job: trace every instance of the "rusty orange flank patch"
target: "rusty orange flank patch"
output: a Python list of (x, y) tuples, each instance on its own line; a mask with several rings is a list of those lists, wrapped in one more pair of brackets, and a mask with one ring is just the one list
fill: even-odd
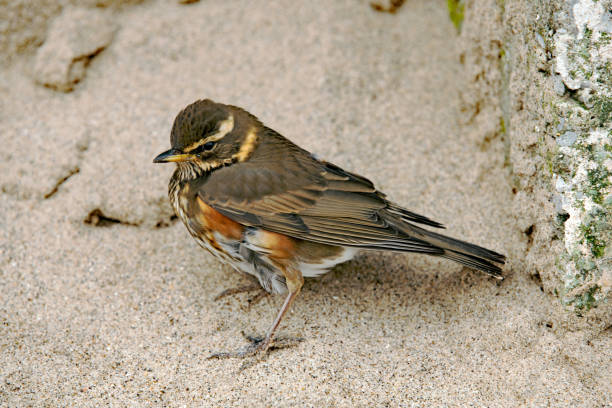
[(203, 227), (213, 232), (216, 232), (229, 239), (241, 240), (243, 232), (243, 227), (238, 223), (225, 216), (204, 202), (197, 196), (196, 201), (199, 208), (197, 215), (198, 220)]

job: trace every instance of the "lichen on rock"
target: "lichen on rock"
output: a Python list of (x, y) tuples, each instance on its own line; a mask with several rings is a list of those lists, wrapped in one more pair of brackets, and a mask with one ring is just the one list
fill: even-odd
[[(469, 113), (474, 112), (468, 121), (471, 129), (484, 123), (496, 124), (506, 145), (504, 161), (508, 170), (508, 181), (514, 194), (512, 203), (515, 227), (522, 234), (523, 240), (514, 254), (510, 254), (511, 268), (526, 271), (546, 292), (557, 295), (565, 306), (581, 315), (609, 316), (612, 310), (609, 300), (612, 286), (612, 195), (612, 146), (611, 118), (612, 106), (612, 2), (608, 0), (528, 1), (475, 0), (466, 4), (462, 34), (464, 51), (462, 55), (468, 79), (462, 97)], [(477, 131), (485, 137), (487, 128), (481, 127)]]
[(612, 29), (610, 14), (601, 2), (590, 0), (579, 0), (570, 9), (574, 25), (558, 30), (554, 37), (555, 70), (569, 90), (568, 95), (554, 101), (555, 109), (561, 119), (557, 129), (556, 139), (558, 150), (553, 161), (553, 177), (556, 193), (557, 210), (564, 220), (562, 226), (565, 252), (560, 255), (558, 265), (561, 273), (562, 287), (560, 292), (563, 303), (574, 307), (577, 312), (581, 313), (597, 305), (609, 297), (612, 286), (612, 139), (611, 121), (612, 101), (612, 48), (610, 44), (610, 33)]
[(609, 150), (610, 142), (610, 135), (602, 129), (596, 129), (578, 136), (572, 145), (560, 145), (557, 160), (564, 162), (554, 168), (564, 170), (554, 174), (556, 190), (561, 199), (561, 213), (567, 214), (563, 227), (566, 254), (561, 255), (560, 268), (563, 274), (562, 300), (565, 304), (575, 306), (579, 312), (592, 307), (608, 295), (611, 289), (608, 278), (603, 274), (609, 274), (612, 269), (612, 252), (610, 246), (612, 239), (612, 194), (610, 190), (612, 175), (612, 154)]

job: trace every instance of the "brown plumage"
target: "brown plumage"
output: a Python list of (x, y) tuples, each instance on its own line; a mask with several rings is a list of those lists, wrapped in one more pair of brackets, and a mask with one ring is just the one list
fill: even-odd
[(256, 117), (237, 107), (201, 100), (190, 105), (180, 112), (174, 123), (171, 136), (172, 149), (157, 156), (154, 162), (176, 162), (178, 166), (170, 182), (169, 195), (175, 210), (194, 238), (213, 254), (238, 269), (256, 277), (265, 290), (275, 293), (289, 292), (284, 305), (267, 335), (240, 353), (220, 353), (215, 356), (241, 356), (267, 350), (272, 343), (274, 331), (301, 288), (304, 276), (317, 276), (338, 263), (350, 259), (358, 249), (415, 252), (444, 257), (497, 277), (501, 277), (501, 268), (494, 263), (504, 264), (505, 257), (493, 251), (421, 228), (415, 223), (443, 229), (441, 224), (405, 209), (389, 201), (368, 179), (316, 158), (273, 130), (264, 126)]

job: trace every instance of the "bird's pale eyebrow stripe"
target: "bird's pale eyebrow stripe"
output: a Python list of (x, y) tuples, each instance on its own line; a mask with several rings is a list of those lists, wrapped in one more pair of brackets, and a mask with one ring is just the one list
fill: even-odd
[(219, 130), (215, 133), (192, 144), (183, 149), (184, 152), (187, 153), (208, 142), (214, 142), (220, 140), (232, 131), (234, 127), (234, 118), (231, 114), (228, 118), (220, 122)]
[(239, 152), (232, 156), (239, 162), (242, 162), (248, 159), (251, 155), (257, 145), (258, 139), (256, 129), (252, 128), (247, 134), (244, 141), (240, 147)]

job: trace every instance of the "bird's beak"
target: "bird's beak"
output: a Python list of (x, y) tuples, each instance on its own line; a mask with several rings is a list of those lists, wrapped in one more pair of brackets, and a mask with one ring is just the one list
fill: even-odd
[(185, 154), (177, 149), (170, 149), (160, 154), (154, 158), (153, 163), (181, 162), (190, 160), (193, 156), (190, 154)]

